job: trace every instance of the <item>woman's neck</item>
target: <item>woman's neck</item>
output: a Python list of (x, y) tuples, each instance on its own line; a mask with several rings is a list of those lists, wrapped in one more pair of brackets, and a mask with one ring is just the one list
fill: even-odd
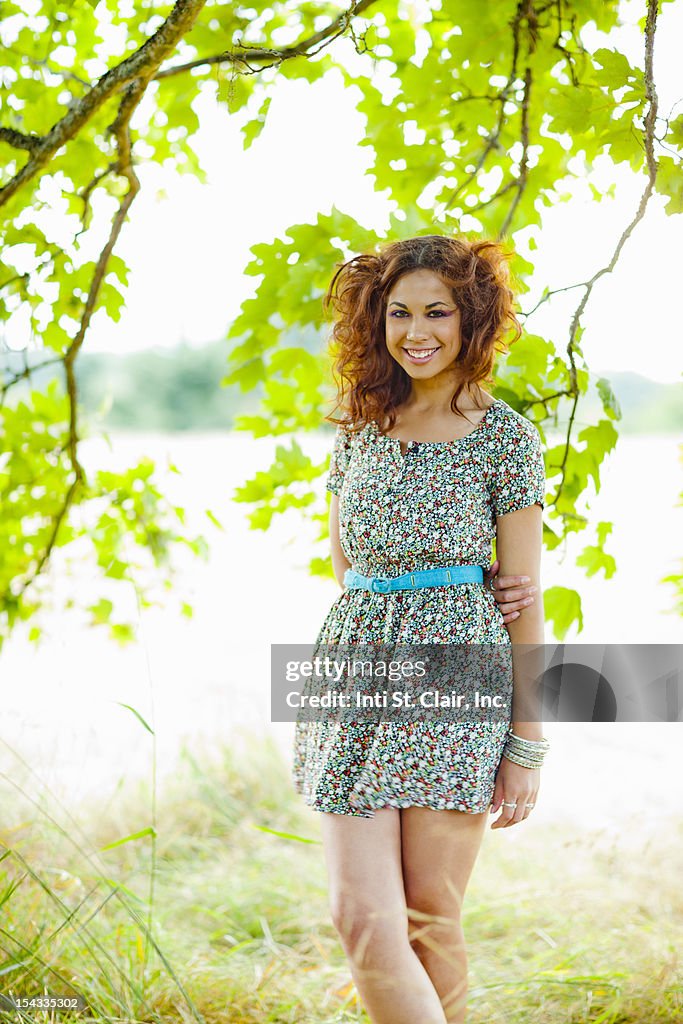
[[(431, 388), (416, 388), (414, 382), (411, 394), (401, 407), (406, 412), (422, 416), (445, 416), (452, 414), (451, 405), (452, 396), (456, 385), (451, 385), (447, 391), (442, 388), (437, 389)], [(459, 409), (463, 411), (474, 411), (490, 404), (492, 400), (489, 394), (476, 385), (472, 387), (466, 387), (459, 396), (457, 404)]]

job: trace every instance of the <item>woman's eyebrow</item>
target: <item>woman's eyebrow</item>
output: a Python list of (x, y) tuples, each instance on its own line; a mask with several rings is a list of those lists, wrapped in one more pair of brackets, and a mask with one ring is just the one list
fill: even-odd
[[(428, 309), (440, 304), (443, 305), (448, 305), (442, 300), (438, 300), (428, 304), (424, 308)], [(397, 305), (405, 309), (408, 308), (406, 304), (397, 301), (393, 301), (388, 304), (391, 305)]]

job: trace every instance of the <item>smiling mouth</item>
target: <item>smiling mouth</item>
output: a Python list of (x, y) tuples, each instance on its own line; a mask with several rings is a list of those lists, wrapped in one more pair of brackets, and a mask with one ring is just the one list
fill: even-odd
[(438, 345), (437, 347), (426, 349), (412, 349), (404, 347), (403, 350), (407, 354), (411, 361), (418, 363), (422, 363), (428, 361), (439, 349)]

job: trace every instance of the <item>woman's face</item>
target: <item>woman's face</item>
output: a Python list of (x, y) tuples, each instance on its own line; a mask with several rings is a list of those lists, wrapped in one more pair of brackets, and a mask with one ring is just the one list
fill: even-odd
[(453, 300), (450, 288), (435, 272), (425, 269), (419, 269), (405, 274), (395, 283), (388, 295), (385, 322), (387, 350), (411, 377), (421, 379), (430, 378), (450, 367), (461, 349), (460, 312)]

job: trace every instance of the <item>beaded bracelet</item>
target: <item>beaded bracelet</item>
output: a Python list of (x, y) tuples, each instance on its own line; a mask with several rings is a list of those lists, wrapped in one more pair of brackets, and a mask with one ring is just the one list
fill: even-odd
[(550, 745), (546, 738), (536, 741), (518, 737), (510, 728), (503, 750), (503, 755), (513, 762), (527, 768), (534, 769), (541, 766)]

